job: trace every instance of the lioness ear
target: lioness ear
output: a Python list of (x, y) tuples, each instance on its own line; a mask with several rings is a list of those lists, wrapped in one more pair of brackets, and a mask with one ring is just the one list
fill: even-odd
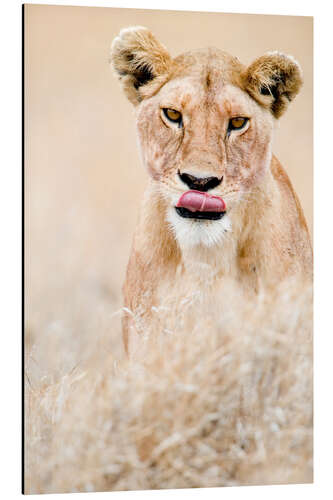
[(160, 75), (167, 73), (171, 62), (171, 58), (164, 46), (157, 41), (153, 35), (147, 28), (138, 26), (139, 27), (132, 27), (121, 30), (119, 34), (114, 40), (111, 47), (111, 54), (110, 61), (113, 68), (121, 81), (124, 91), (130, 101), (134, 104), (138, 104), (141, 99), (139, 88)]
[(245, 87), (249, 94), (261, 104), (270, 109), (275, 117), (279, 118), (284, 112), (299, 91), (303, 82), (301, 69), (296, 60), (289, 56), (276, 52), (270, 52), (255, 60), (247, 69), (244, 74), (245, 82)]

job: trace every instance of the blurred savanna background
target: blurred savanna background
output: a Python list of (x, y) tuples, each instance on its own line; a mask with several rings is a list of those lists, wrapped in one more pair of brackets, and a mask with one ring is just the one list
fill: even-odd
[[(228, 323), (214, 316), (217, 326), (208, 339), (191, 331), (191, 347), (184, 355), (186, 332), (145, 355), (145, 363), (129, 363), (124, 356), (120, 330), (122, 298), (121, 293), (132, 237), (147, 177), (138, 155), (134, 114), (109, 66), (109, 47), (121, 28), (133, 25), (147, 26), (174, 56), (191, 49), (214, 45), (229, 52), (247, 64), (267, 51), (276, 50), (295, 56), (303, 70), (305, 86), (279, 122), (274, 151), (288, 173), (299, 196), (312, 234), (312, 83), (313, 61), (312, 18), (84, 7), (24, 5), (25, 40), (25, 310), (25, 493), (42, 493), (298, 482), (312, 481), (312, 411), (311, 292), (288, 283), (270, 302), (261, 297), (257, 305), (240, 304), (230, 289), (230, 304), (225, 313)], [(168, 352), (173, 363), (164, 363)], [(198, 358), (203, 366), (197, 374)]]

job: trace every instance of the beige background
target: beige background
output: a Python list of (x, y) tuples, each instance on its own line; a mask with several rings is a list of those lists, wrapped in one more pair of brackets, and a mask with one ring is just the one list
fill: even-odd
[[(103, 8), (27, 5), (25, 9), (26, 99), (25, 131), (26, 213), (26, 279), (27, 345), (29, 349), (35, 344), (44, 345), (39, 351), (38, 368), (44, 372), (50, 371), (58, 351), (64, 370), (80, 359), (89, 348), (87, 337), (99, 327), (109, 325), (111, 315), (121, 304), (121, 284), (123, 280), (133, 231), (145, 183), (146, 175), (139, 159), (132, 107), (123, 94), (108, 65), (109, 45), (121, 28), (132, 25), (144, 25), (152, 30), (174, 55), (193, 48), (216, 46), (230, 52), (246, 64), (267, 51), (277, 50), (292, 54), (300, 63), (304, 72), (304, 87), (279, 124), (274, 151), (286, 169), (301, 200), (309, 226), (312, 232), (312, 18), (298, 17), (157, 11)], [(118, 338), (111, 339), (112, 349), (121, 349)]]

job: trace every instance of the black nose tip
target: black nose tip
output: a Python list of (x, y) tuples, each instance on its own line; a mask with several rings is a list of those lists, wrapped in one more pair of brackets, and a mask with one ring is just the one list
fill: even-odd
[(220, 179), (216, 177), (198, 178), (192, 175), (186, 173), (182, 173), (178, 172), (180, 179), (191, 189), (205, 192), (218, 186), (223, 180), (223, 175)]

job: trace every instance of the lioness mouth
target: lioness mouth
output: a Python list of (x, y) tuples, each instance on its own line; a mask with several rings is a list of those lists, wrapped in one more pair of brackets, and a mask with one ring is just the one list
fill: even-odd
[(218, 196), (209, 195), (208, 193), (194, 190), (190, 190), (182, 194), (175, 208), (177, 212), (181, 217), (199, 219), (218, 220), (222, 218), (226, 211), (226, 205), (223, 199)]
[(175, 207), (176, 210), (179, 215), (184, 218), (202, 219), (211, 220), (219, 220), (224, 216), (226, 212), (206, 212), (194, 211), (194, 212), (186, 208), (182, 207)]

